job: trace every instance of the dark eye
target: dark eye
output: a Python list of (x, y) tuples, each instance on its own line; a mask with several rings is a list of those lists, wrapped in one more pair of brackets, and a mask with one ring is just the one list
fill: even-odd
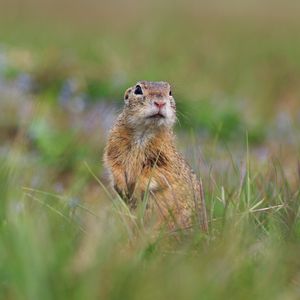
[(172, 93), (170, 89), (169, 94), (169, 96), (172, 96)]
[(143, 93), (142, 89), (140, 85), (137, 85), (134, 92), (136, 95), (143, 95)]

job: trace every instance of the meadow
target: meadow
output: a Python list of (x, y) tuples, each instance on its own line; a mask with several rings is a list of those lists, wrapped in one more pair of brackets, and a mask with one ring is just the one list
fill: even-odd
[[(95, 2), (41, 1), (29, 0), (25, 3), (2, 3), (0, 13), (0, 299), (295, 299), (299, 299), (300, 289), (300, 162), (300, 41), (298, 36), (300, 24), (299, 4), (291, 0), (285, 2), (251, 1), (240, 2), (156, 1), (146, 2), (133, 0), (125, 1)], [(142, 223), (143, 215), (131, 213), (121, 200), (110, 190), (102, 161), (102, 155), (108, 131), (121, 108), (125, 89), (139, 80), (165, 80), (171, 83), (177, 106), (178, 123), (176, 129), (178, 147), (203, 181), (209, 217), (209, 231), (206, 235), (195, 228), (189, 231), (163, 231), (158, 235)]]

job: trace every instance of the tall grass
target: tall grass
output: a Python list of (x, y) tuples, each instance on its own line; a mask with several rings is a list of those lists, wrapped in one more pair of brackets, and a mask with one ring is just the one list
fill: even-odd
[(116, 196), (100, 196), (105, 188), (88, 165), (84, 169), (91, 182), (95, 183), (99, 198), (94, 202), (75, 200), (75, 195), (71, 193), (79, 183), (75, 180), (70, 183), (69, 189), (59, 193), (48, 190), (39, 190), (21, 186), (30, 166), (22, 166), (18, 160), (22, 157), (9, 155), (1, 165), (1, 187), (0, 280), (1, 284), (0, 293), (2, 299), (167, 299), (222, 299), (299, 299), (299, 254), (300, 247), (299, 224), (299, 189), (289, 187), (280, 165), (269, 163), (269, 171), (251, 169), (251, 161), (248, 159), (247, 169), (231, 167), (230, 185), (226, 186), (213, 174), (203, 178), (210, 215), (210, 231), (205, 235), (196, 229), (185, 233), (167, 231), (158, 233), (136, 222), (136, 218)]

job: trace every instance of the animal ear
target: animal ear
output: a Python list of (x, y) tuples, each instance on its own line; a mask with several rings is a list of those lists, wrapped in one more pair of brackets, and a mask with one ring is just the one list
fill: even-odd
[(129, 100), (129, 95), (132, 90), (132, 88), (128, 88), (125, 92), (124, 96), (124, 100), (125, 104), (128, 104), (129, 102), (128, 98)]

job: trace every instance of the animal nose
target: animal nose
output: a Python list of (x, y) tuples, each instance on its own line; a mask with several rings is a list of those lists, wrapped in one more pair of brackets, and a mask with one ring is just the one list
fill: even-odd
[(158, 100), (154, 101), (155, 106), (159, 108), (160, 109), (166, 105), (166, 102), (162, 100)]

